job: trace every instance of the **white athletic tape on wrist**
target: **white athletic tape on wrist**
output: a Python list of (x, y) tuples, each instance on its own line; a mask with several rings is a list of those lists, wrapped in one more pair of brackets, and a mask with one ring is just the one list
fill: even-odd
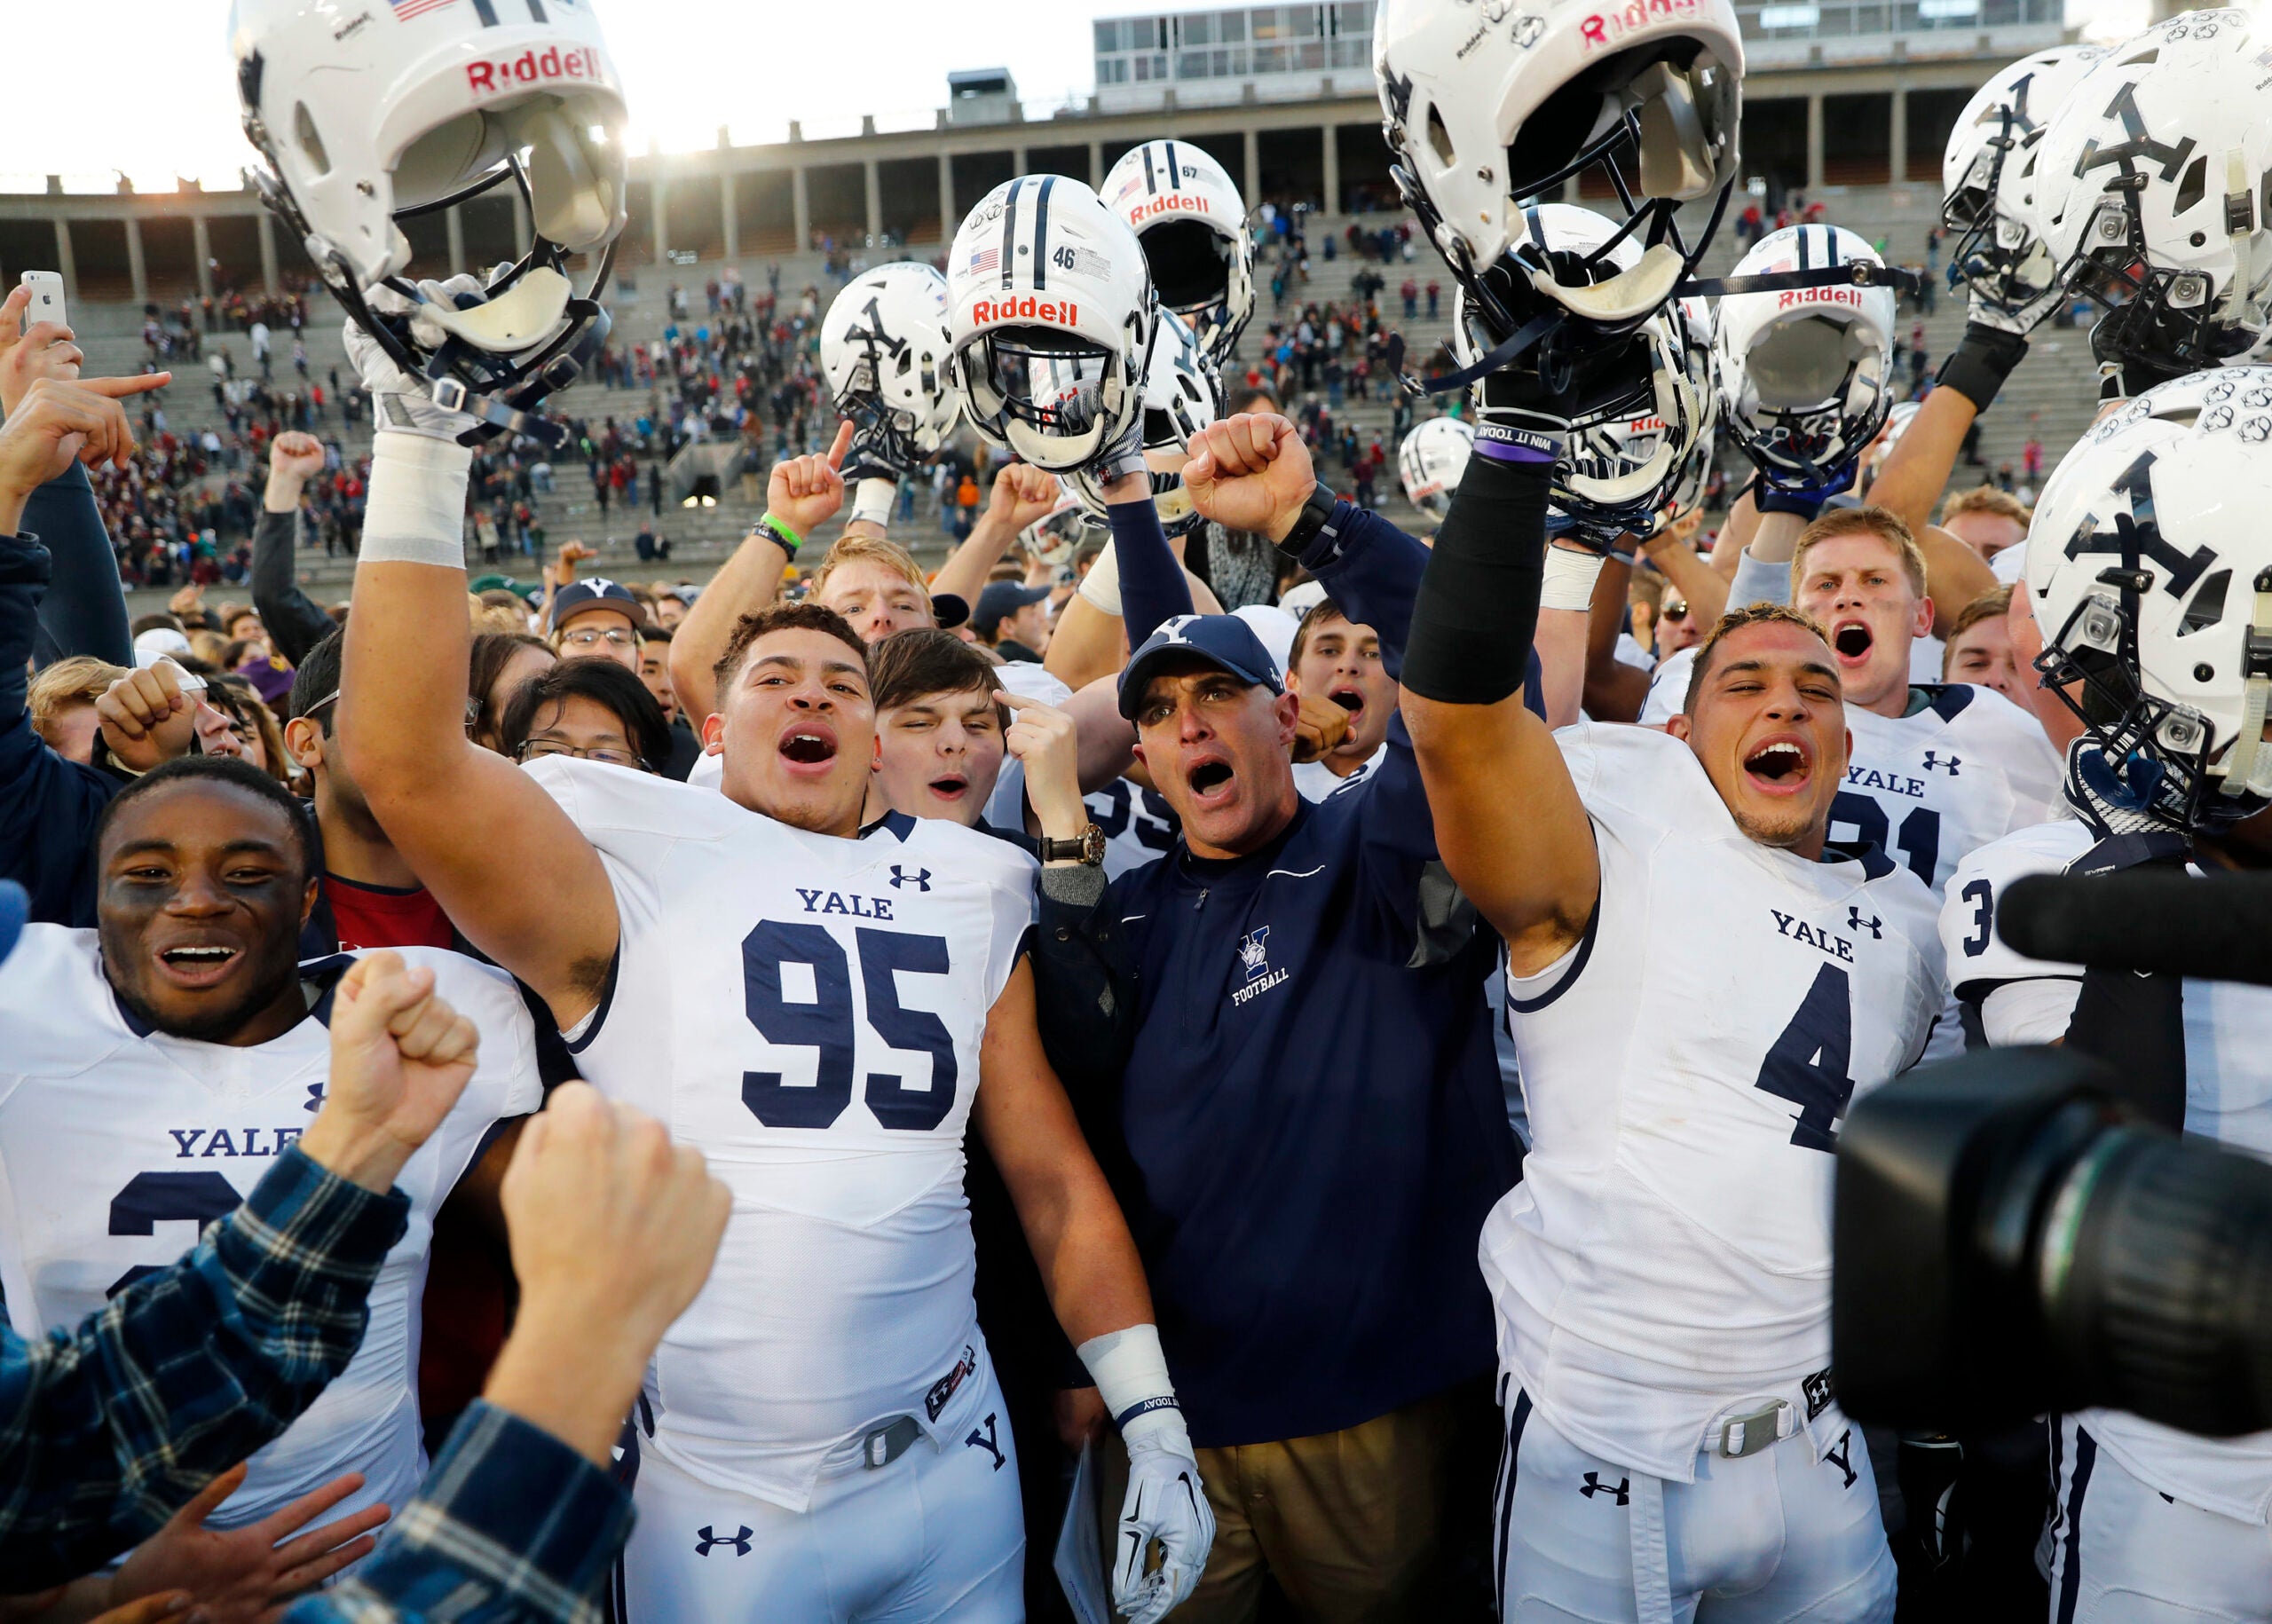
[(1600, 554), (1550, 546), (1546, 555), (1539, 604), (1541, 610), (1559, 610), (1586, 612), (1590, 610), (1595, 586), (1605, 560)]
[(1094, 1380), (1108, 1413), (1124, 1431), (1129, 1423), (1147, 1415), (1173, 1412), (1179, 1427), (1181, 1416), (1155, 1325), (1140, 1323), (1082, 1343), (1077, 1351)]
[(1755, 557), (1747, 547), (1741, 551), (1731, 587), (1727, 607), (1736, 609), (1759, 603), (1787, 604), (1791, 595), (1791, 567), (1788, 560), (1775, 564)]
[(898, 485), (896, 480), (880, 478), (864, 478), (856, 483), (850, 516), (851, 520), (864, 520), (881, 527), (888, 526), (897, 494)]
[(1077, 588), (1077, 594), (1102, 613), (1119, 619), (1123, 613), (1114, 542), (1108, 540)]
[(454, 443), (408, 432), (383, 430), (375, 435), (359, 559), (364, 562), (409, 562), (461, 570), (464, 567), (463, 523), (471, 449)]

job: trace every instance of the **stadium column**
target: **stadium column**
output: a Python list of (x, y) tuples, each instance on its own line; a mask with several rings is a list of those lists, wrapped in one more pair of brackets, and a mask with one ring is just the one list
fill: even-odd
[(462, 214), (460, 206), (453, 205), (446, 212), (446, 249), (450, 271), (453, 275), (461, 274), (466, 271), (466, 253)]
[(722, 240), (725, 257), (730, 261), (738, 258), (738, 224), (736, 210), (736, 183), (734, 174), (730, 170), (720, 174)]
[(1825, 158), (1824, 97), (1819, 91), (1810, 93), (1807, 99), (1806, 150), (1806, 188), (1810, 201), (1813, 201), (1824, 185)]
[(1088, 145), (1089, 183), (1093, 190), (1101, 192), (1105, 173), (1105, 168), (1102, 157), (1102, 143), (1092, 140)]
[(1905, 84), (1897, 82), (1890, 93), (1889, 144), (1889, 182), (1900, 185), (1906, 181), (1907, 112)]
[(148, 303), (148, 285), (146, 257), (138, 218), (130, 213), (123, 221), (131, 296), (138, 308)]
[(864, 188), (867, 234), (871, 246), (880, 243), (883, 228), (879, 164), (877, 160), (872, 157), (864, 162)]
[(1337, 134), (1337, 127), (1329, 122), (1322, 126), (1321, 169), (1323, 196), (1321, 212), (1328, 216), (1341, 213)]
[(257, 213), (256, 219), (264, 292), (272, 296), (280, 291), (279, 258), (272, 214), (264, 209)]
[(802, 165), (792, 169), (793, 227), (797, 242), (796, 253), (809, 252), (812, 247), (812, 227), (807, 172)]
[(192, 215), (193, 245), (197, 294), (201, 301), (212, 297), (211, 248), (209, 221), (202, 212)]
[(1245, 202), (1250, 214), (1259, 208), (1261, 201), (1258, 135), (1257, 129), (1250, 126), (1243, 131), (1243, 156)]
[(938, 180), (942, 242), (951, 243), (960, 223), (955, 208), (951, 154), (943, 150), (938, 154)]
[(54, 221), (56, 240), (57, 271), (64, 284), (67, 306), (78, 304), (79, 292), (75, 272), (75, 263), (68, 220), (59, 216)]
[(654, 239), (654, 263), (660, 266), (667, 264), (668, 246), (667, 219), (668, 209), (668, 179), (659, 173), (654, 179), (651, 186)]

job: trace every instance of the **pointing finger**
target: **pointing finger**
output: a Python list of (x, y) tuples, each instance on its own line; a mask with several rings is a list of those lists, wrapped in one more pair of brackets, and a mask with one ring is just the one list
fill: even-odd
[(171, 382), (173, 374), (168, 371), (125, 377), (83, 379), (78, 380), (79, 387), (114, 398), (143, 393), (162, 388)]
[(826, 457), (827, 465), (831, 470), (840, 469), (850, 446), (854, 435), (854, 426), (848, 418), (840, 422), (834, 441)]

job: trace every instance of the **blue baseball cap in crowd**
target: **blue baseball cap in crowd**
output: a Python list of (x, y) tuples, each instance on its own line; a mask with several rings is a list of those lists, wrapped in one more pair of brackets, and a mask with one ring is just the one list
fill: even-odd
[(28, 898), (24, 887), (12, 880), (0, 879), (0, 962), (4, 962), (18, 941), (28, 918)]
[(1046, 586), (1029, 587), (1014, 581), (991, 581), (985, 586), (968, 618), (972, 627), (982, 636), (994, 636), (1002, 620), (1050, 596), (1052, 589)]
[(557, 630), (573, 617), (598, 606), (625, 616), (635, 627), (643, 627), (647, 619), (644, 608), (627, 588), (611, 580), (596, 577), (575, 581), (560, 589), (554, 597), (548, 630)]
[(1176, 616), (1163, 623), (1137, 650), (1121, 675), (1117, 690), (1118, 709), (1124, 719), (1135, 721), (1148, 682), (1164, 667), (1198, 664), (1220, 669), (1249, 686), (1262, 686), (1277, 695), (1285, 691), (1276, 665), (1254, 629), (1242, 619), (1231, 614)]

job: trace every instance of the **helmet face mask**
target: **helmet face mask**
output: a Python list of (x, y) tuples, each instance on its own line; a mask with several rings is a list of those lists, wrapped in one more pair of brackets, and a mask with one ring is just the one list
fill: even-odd
[(960, 401), (948, 380), (945, 280), (930, 265), (909, 262), (876, 267), (856, 277), (840, 292), (821, 323), (820, 358), (834, 406), (874, 442), (879, 455), (903, 472), (939, 452), (960, 416)]
[[(425, 385), (441, 405), (476, 415), (479, 438), (509, 429), (550, 439), (565, 432), (526, 415), (545, 395), (570, 384), (608, 335), (608, 316), (598, 302), (625, 216), (622, 96), (595, 17), (580, 4), (489, 28), (474, 11), (439, 7), (383, 26), (333, 30), (331, 13), (283, 0), (238, 0), (231, 27), (245, 132), (267, 165), (255, 178), (264, 202), (305, 246), (327, 287), (399, 371)], [(460, 201), (509, 180), (523, 193), (535, 235), (525, 254), (485, 278), (482, 299), (469, 302), (404, 279), (411, 251), (398, 221)], [(573, 291), (571, 259), (583, 254), (595, 266), (585, 293)]]
[(2037, 668), (2076, 713), (2117, 782), (2109, 796), (2173, 829), (2214, 833), (2272, 804), (2272, 751), (2260, 743), (2272, 678), (2272, 547), (2254, 518), (2272, 497), (2272, 468), (2260, 453), (2272, 434), (2272, 367), (2240, 367), (2193, 374), (2151, 389), (2093, 428), (2047, 481), (2031, 530), (2026, 585), (2046, 644)]
[(1100, 193), (1109, 209), (1135, 233), (1161, 307), (1181, 317), (1209, 357), (1219, 365), (1228, 359), (1254, 311), (1253, 242), (1247, 230), (1244, 203), (1223, 167), (1206, 151), (1188, 140), (1161, 138), (1141, 143), (1123, 154), (1108, 172)]

